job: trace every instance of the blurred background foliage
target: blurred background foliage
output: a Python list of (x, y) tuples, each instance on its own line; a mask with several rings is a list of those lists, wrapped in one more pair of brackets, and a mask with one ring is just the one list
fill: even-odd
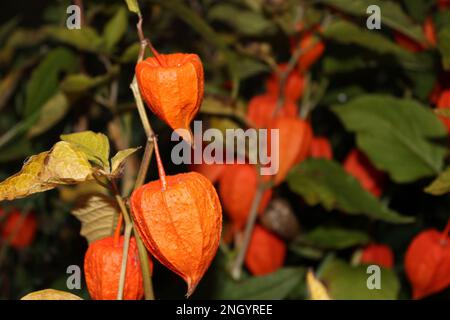
[[(198, 118), (215, 127), (224, 128), (243, 126), (242, 119), (249, 99), (264, 92), (265, 82), (278, 63), (288, 62), (292, 53), (291, 46), (302, 32), (321, 25), (317, 35), (326, 45), (324, 56), (307, 72), (310, 94), (305, 94), (301, 104), (311, 103), (315, 105), (311, 118), (315, 135), (325, 136), (331, 141), (335, 162), (312, 160), (302, 164), (302, 170), (294, 170), (286, 183), (276, 190), (276, 195), (288, 199), (301, 226), (300, 236), (290, 243), (285, 267), (272, 274), (261, 277), (246, 276), (240, 283), (233, 282), (226, 271), (226, 266), (233, 252), (222, 248), (205, 278), (192, 298), (306, 298), (305, 273), (308, 267), (318, 268), (320, 276), (336, 298), (411, 298), (411, 289), (405, 276), (403, 264), (404, 253), (413, 236), (427, 228), (443, 229), (449, 216), (450, 200), (448, 196), (434, 196), (422, 190), (445, 169), (448, 160), (447, 131), (431, 110), (435, 103), (430, 97), (437, 83), (444, 87), (449, 85), (450, 53), (450, 10), (439, 10), (437, 0), (367, 1), (326, 0), (318, 1), (278, 0), (142, 0), (140, 4), (144, 20), (144, 31), (161, 53), (194, 52), (201, 56), (205, 70), (205, 100)], [(66, 29), (67, 9), (71, 0), (2, 1), (0, 15), (0, 176), (2, 180), (18, 171), (27, 157), (49, 149), (58, 140), (60, 134), (90, 129), (107, 134), (116, 150), (144, 145), (145, 139), (129, 87), (133, 74), (139, 47), (135, 28), (136, 18), (121, 0), (74, 1), (83, 5), (83, 24), (80, 30)], [(80, 195), (98, 189), (89, 185), (61, 188), (20, 200), (0, 203), (6, 213), (14, 207), (36, 213), (38, 229), (35, 239), (26, 249), (14, 250), (4, 240), (0, 250), (0, 299), (16, 299), (33, 290), (49, 287), (66, 291), (66, 268), (73, 264), (82, 266), (87, 243), (79, 234), (80, 224), (70, 212)], [(395, 255), (394, 269), (383, 274), (382, 290), (370, 291), (365, 288), (365, 268), (350, 264), (355, 251), (372, 241), (390, 245)], [(355, 146), (363, 150), (377, 168), (385, 172), (386, 182), (378, 200), (346, 178), (347, 174), (338, 165)], [(157, 264), (154, 275), (156, 298), (183, 298), (185, 284), (177, 277)], [(436, 46), (414, 52), (395, 42), (395, 33), (399, 32), (420, 43), (427, 41), (421, 26), (430, 15), (434, 20), (438, 41)], [(153, 128), (158, 133), (166, 169), (170, 174), (186, 171), (186, 166), (175, 166), (168, 161), (173, 144), (170, 140), (171, 130), (155, 117), (151, 116)], [(366, 29), (366, 7), (371, 4), (379, 4), (382, 12), (382, 30)], [(130, 159), (127, 170), (133, 172), (139, 162), (137, 157)], [(448, 288), (432, 298), (448, 299), (450, 295)], [(84, 283), (81, 290), (71, 292), (88, 298)], [(153, 162), (148, 179), (157, 178)], [(123, 185), (130, 184), (131, 174), (125, 174)], [(403, 224), (405, 217), (413, 217), (415, 221)], [(325, 173), (320, 180), (317, 173)]]

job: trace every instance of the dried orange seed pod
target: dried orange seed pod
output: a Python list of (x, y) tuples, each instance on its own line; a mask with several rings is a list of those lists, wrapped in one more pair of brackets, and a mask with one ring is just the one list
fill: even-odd
[(356, 149), (352, 149), (349, 153), (344, 161), (343, 165), (345, 170), (359, 181), (362, 187), (371, 193), (376, 197), (380, 197), (383, 191), (383, 182), (384, 178), (383, 173), (379, 171), (373, 166), (369, 160), (363, 153)]
[[(235, 164), (231, 165), (227, 165), (220, 178), (219, 183), (219, 193), (225, 210), (234, 225), (237, 229), (241, 229), (246, 223), (249, 212), (254, 198), (256, 194), (258, 183), (258, 176), (257, 169), (255, 166), (247, 164)], [(259, 210), (260, 214), (266, 207), (270, 200), (273, 191), (269, 190), (265, 191), (261, 200)]]
[(210, 264), (216, 253), (219, 243), (222, 224), (221, 206), (215, 188), (207, 178), (195, 172), (166, 177), (166, 187), (164, 191), (159, 181), (153, 181), (135, 190), (131, 198), (131, 203), (134, 220), (145, 245), (152, 255), (164, 265), (182, 277), (186, 282), (188, 286), (187, 296), (191, 295)]
[(369, 264), (376, 264), (383, 267), (388, 268), (392, 268), (394, 264), (394, 255), (392, 250), (389, 246), (382, 244), (377, 244), (373, 243), (363, 248), (360, 259), (360, 263)]
[(333, 153), (331, 145), (329, 140), (325, 137), (318, 136), (314, 136), (311, 141), (310, 156), (313, 158), (322, 158), (330, 160), (333, 158)]
[(188, 286), (187, 296), (191, 295), (211, 263), (217, 251), (221, 235), (222, 223), (222, 208), (216, 191), (209, 179), (196, 172), (166, 176), (164, 171), (156, 140), (154, 138), (155, 152), (160, 179), (144, 185), (133, 192), (131, 198), (132, 214), (138, 231), (146, 247), (161, 263), (184, 279)]
[[(280, 184), (285, 178), (289, 171), (293, 166), (306, 158), (309, 154), (312, 137), (312, 130), (310, 124), (306, 121), (298, 118), (286, 117), (277, 117), (271, 122), (270, 129), (279, 129), (279, 137), (278, 144), (274, 146), (269, 146), (268, 150), (274, 149), (278, 154), (278, 173), (275, 174), (274, 181), (275, 185)], [(272, 156), (272, 157), (272, 161), (277, 158)], [(270, 140), (269, 143), (273, 143)]]
[[(266, 128), (270, 122), (274, 114), (277, 104), (278, 99), (276, 95), (272, 94), (266, 94), (260, 95), (254, 97), (249, 101), (247, 113), (247, 117), (251, 122), (254, 126), (260, 128)], [(283, 106), (282, 105), (277, 115), (281, 116), (296, 117), (298, 113), (298, 109), (296, 104), (292, 100), (286, 99)]]
[[(30, 245), (33, 241), (36, 233), (37, 225), (37, 220), (34, 212), (29, 212), (26, 216), (22, 216), (22, 213), (15, 208), (11, 213), (10, 212), (0, 226), (0, 230), (1, 236), (4, 241), (8, 241), (11, 246), (16, 249), (21, 249), (26, 247)], [(0, 218), (5, 214), (0, 208)]]
[(275, 235), (259, 225), (256, 225), (253, 232), (245, 258), (245, 263), (247, 267), (253, 275), (265, 275), (276, 271), (283, 266), (286, 254), (286, 245), (282, 240)]
[[(88, 290), (92, 299), (97, 300), (116, 300), (118, 292), (124, 242), (124, 238), (122, 235), (116, 242), (114, 237), (110, 236), (91, 243), (86, 253), (84, 263), (85, 274)], [(130, 239), (127, 263), (123, 299), (126, 300), (141, 300), (144, 294), (143, 281), (135, 238)], [(151, 261), (150, 265), (152, 269)]]
[(150, 57), (141, 62), (136, 65), (136, 76), (140, 91), (146, 103), (155, 114), (169, 125), (173, 130), (184, 129), (177, 132), (189, 143), (192, 143), (192, 135), (189, 126), (200, 107), (204, 91), (204, 80), (203, 67), (200, 58), (195, 54), (184, 54), (180, 53), (170, 54), (161, 54), (155, 53), (155, 57)]
[(450, 229), (450, 219), (444, 233), (434, 229), (430, 229), (423, 231), (416, 236), (408, 247), (405, 257), (405, 271), (412, 286), (414, 299), (420, 299), (424, 297), (438, 292), (450, 286), (450, 237), (448, 233)]

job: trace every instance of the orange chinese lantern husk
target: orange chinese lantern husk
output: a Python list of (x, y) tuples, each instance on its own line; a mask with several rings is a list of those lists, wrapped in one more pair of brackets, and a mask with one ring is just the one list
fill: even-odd
[(317, 61), (321, 58), (325, 50), (325, 44), (316, 36), (314, 32), (308, 30), (302, 37), (300, 41), (300, 47), (304, 51), (299, 58), (298, 63), (298, 67), (301, 72), (305, 72)]
[(370, 244), (363, 249), (360, 260), (361, 263), (370, 264), (376, 264), (383, 267), (388, 268), (392, 268), (394, 263), (394, 256), (391, 248), (385, 245), (379, 244)]
[(405, 257), (405, 270), (413, 289), (413, 299), (419, 299), (438, 292), (450, 285), (450, 238), (448, 234), (450, 224), (450, 220), (447, 228), (443, 233), (433, 229), (426, 230), (417, 235), (408, 247)]
[[(296, 101), (302, 97), (304, 91), (305, 85), (305, 77), (301, 74), (295, 70), (288, 75), (285, 85), (283, 94), (284, 94), (286, 98), (292, 101)], [(274, 73), (268, 78), (266, 82), (266, 86), (268, 93), (277, 97), (279, 96), (280, 92), (280, 79), (278, 74)], [(287, 66), (286, 64), (280, 64), (279, 67), (280, 71), (286, 70)]]
[[(124, 238), (122, 235), (116, 242), (114, 237), (110, 236), (91, 243), (86, 253), (84, 263), (86, 282), (91, 298), (95, 300), (116, 300), (118, 292), (124, 242)], [(133, 236), (130, 240), (127, 262), (124, 288), (123, 299), (128, 300), (141, 300), (144, 294), (143, 280), (135, 238)], [(150, 269), (153, 266), (150, 260)]]
[(324, 158), (330, 160), (333, 158), (333, 153), (331, 145), (328, 139), (324, 137), (322, 137), (316, 136), (312, 138), (310, 152), (310, 156), (313, 158)]
[(187, 296), (191, 295), (210, 264), (217, 251), (221, 234), (222, 222), (221, 206), (215, 188), (207, 178), (195, 171), (189, 173), (164, 177), (164, 181), (153, 181), (135, 190), (131, 197), (132, 213), (138, 230), (147, 249), (165, 266), (183, 278), (188, 285)]
[[(5, 220), (2, 224), (0, 228), (2, 239), (5, 241), (9, 241), (9, 245), (16, 249), (21, 249), (29, 246), (33, 242), (36, 232), (37, 226), (37, 222), (35, 214), (33, 212), (29, 212), (26, 217), (22, 217), (22, 213), (15, 209), (10, 213), (9, 213)], [(0, 208), (0, 217), (4, 214)]]
[[(278, 100), (277, 96), (273, 94), (263, 94), (265, 95), (254, 96), (249, 102), (247, 113), (247, 119), (250, 120), (253, 125), (259, 128), (266, 128), (269, 124), (274, 115), (277, 106)], [(298, 109), (296, 104), (292, 101), (288, 99), (285, 99), (283, 104), (279, 110), (277, 114), (279, 116), (296, 117), (298, 113)]]
[(174, 53), (176, 54), (159, 55), (148, 58), (136, 65), (136, 76), (140, 91), (145, 101), (151, 110), (174, 130), (181, 129), (178, 132), (187, 142), (192, 143), (192, 135), (189, 126), (200, 107), (204, 91), (204, 77), (202, 64), (200, 58), (195, 54), (190, 54)]
[(246, 266), (253, 275), (265, 275), (276, 271), (283, 266), (286, 254), (286, 245), (282, 240), (272, 233), (260, 226), (256, 225), (253, 232), (246, 255), (245, 260)]
[(383, 174), (375, 168), (373, 166), (369, 161), (366, 156), (356, 149), (353, 149), (347, 156), (345, 160), (343, 165), (345, 170), (351, 175), (355, 177), (360, 183), (362, 187), (371, 193), (376, 197), (378, 197), (382, 194)]
[[(270, 127), (272, 129), (279, 129), (279, 137), (278, 142), (269, 140), (268, 153), (273, 149), (278, 153), (278, 157), (276, 155), (272, 155), (272, 161), (276, 161), (278, 159), (278, 171), (275, 175), (274, 180), (275, 185), (280, 184), (285, 178), (289, 171), (292, 167), (305, 159), (309, 155), (311, 143), (313, 133), (310, 124), (306, 121), (298, 118), (286, 117), (277, 117), (272, 120)], [(274, 142), (274, 146), (270, 145)]]
[[(219, 193), (225, 210), (236, 229), (241, 229), (246, 223), (250, 209), (258, 187), (258, 176), (257, 169), (255, 166), (247, 164), (234, 164), (227, 166), (219, 181)], [(272, 196), (272, 190), (269, 189), (265, 191), (260, 202), (258, 213), (261, 214), (267, 206)]]

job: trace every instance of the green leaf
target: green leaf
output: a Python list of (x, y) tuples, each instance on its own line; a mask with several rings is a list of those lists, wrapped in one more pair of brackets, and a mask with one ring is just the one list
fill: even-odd
[(85, 153), (89, 160), (93, 162), (109, 172), (109, 157), (110, 147), (108, 139), (104, 134), (100, 133), (95, 133), (91, 131), (84, 131), (80, 132), (71, 134), (61, 135), (61, 140), (69, 142), (80, 150)]
[(283, 268), (271, 274), (263, 276), (253, 277), (237, 282), (234, 281), (226, 275), (222, 276), (227, 278), (220, 279), (223, 285), (212, 298), (221, 300), (224, 299), (239, 300), (243, 299), (248, 300), (261, 300), (272, 299), (276, 300), (285, 298), (305, 277), (305, 268)]
[(317, 247), (327, 249), (344, 249), (358, 245), (362, 245), (368, 243), (370, 239), (366, 233), (360, 231), (331, 227), (319, 227), (315, 229), (302, 236), (301, 240), (306, 242)]
[(140, 15), (141, 14), (138, 2), (137, 0), (125, 0), (126, 3), (129, 11), (133, 12)]
[(400, 32), (414, 40), (421, 43), (425, 43), (425, 38), (421, 26), (414, 23), (408, 15), (404, 13), (400, 5), (392, 1), (382, 0), (354, 0), (350, 1), (346, 0), (321, 0), (321, 2), (325, 3), (345, 12), (354, 15), (364, 17), (368, 17), (366, 10), (371, 5), (376, 5), (380, 7), (381, 11), (381, 22), (391, 28)]
[(438, 196), (450, 192), (450, 168), (449, 166), (446, 170), (439, 174), (439, 176), (429, 185), (424, 189), (425, 192)]
[(44, 104), (40, 110), (39, 118), (35, 124), (31, 127), (27, 134), (27, 138), (31, 138), (41, 134), (46, 131), (52, 127), (57, 123), (65, 116), (68, 111), (70, 107), (69, 102), (65, 94), (58, 92), (53, 96)]
[(414, 19), (420, 21), (424, 21), (429, 12), (430, 8), (434, 5), (433, 1), (425, 0), (413, 0), (415, 1), (407, 0), (402, 0), (403, 4), (408, 12), (409, 15)]
[(253, 59), (246, 57), (242, 57), (240, 60), (240, 66), (238, 74), (240, 79), (245, 79), (256, 75), (265, 72), (269, 71), (270, 68), (266, 64), (259, 61), (255, 59)]
[(420, 58), (416, 55), (404, 49), (383, 35), (379, 33), (366, 29), (364, 29), (348, 21), (342, 20), (337, 20), (329, 24), (323, 32), (324, 37), (331, 39), (344, 44), (352, 44), (360, 46), (381, 54), (391, 54), (396, 56), (403, 65), (414, 67), (423, 67)]
[(229, 3), (219, 3), (211, 8), (208, 13), (208, 18), (213, 21), (219, 21), (227, 24), (232, 27), (240, 33), (246, 36), (259, 36), (272, 34), (276, 29), (274, 24), (269, 20), (264, 17), (261, 13), (249, 10), (247, 10)]
[(445, 70), (450, 70), (450, 25), (447, 25), (447, 26), (441, 29), (438, 34), (438, 48), (442, 56), (442, 63), (444, 67)]
[(304, 161), (299, 165), (293, 168), (287, 178), (288, 186), (295, 192), (303, 196), (304, 200), (310, 205), (315, 205), (320, 204), (327, 210), (337, 209), (349, 214), (356, 215), (363, 214), (372, 218), (392, 223), (405, 223), (412, 222), (414, 218), (401, 215), (387, 207), (371, 194), (362, 188), (359, 182), (353, 177), (345, 172), (344, 170), (337, 162), (323, 159), (309, 159)]
[(327, 261), (321, 268), (319, 274), (320, 280), (324, 282), (332, 299), (341, 300), (393, 300), (397, 299), (399, 293), (400, 285), (399, 281), (396, 275), (392, 270), (381, 268), (380, 276), (381, 288), (370, 290), (367, 285), (368, 278), (372, 275), (367, 273), (367, 266), (350, 266), (343, 261), (336, 259)]
[(69, 45), (73, 46), (78, 49), (92, 52), (97, 53), (101, 53), (105, 51), (104, 47), (104, 43), (102, 39), (98, 34), (96, 30), (88, 26), (83, 26), (83, 28), (70, 30), (65, 27), (48, 26), (44, 28), (47, 35), (56, 40)]
[(128, 19), (127, 12), (122, 6), (117, 11), (115, 15), (109, 20), (104, 29), (103, 33), (103, 37), (105, 44), (105, 46), (108, 52), (113, 52), (116, 45), (120, 40), (123, 36), (126, 30), (127, 26)]
[(117, 154), (113, 156), (111, 160), (111, 171), (112, 175), (116, 175), (120, 173), (121, 168), (124, 164), (127, 158), (141, 148), (129, 148), (127, 149), (121, 150), (116, 153)]
[(72, 52), (63, 48), (58, 48), (49, 52), (41, 63), (34, 70), (31, 75), (31, 77), (27, 84), (25, 103), (24, 116), (28, 117), (41, 108), (42, 105), (58, 91), (58, 78), (62, 71), (69, 72), (73, 71), (77, 67), (76, 58)]
[(69, 75), (61, 82), (60, 87), (61, 90), (67, 93), (79, 93), (84, 92), (95, 87), (105, 83), (111, 78), (110, 74), (101, 75), (101, 76), (92, 77), (88, 75), (79, 73), (81, 74), (73, 74)]
[(430, 109), (411, 99), (400, 99), (382, 95), (365, 95), (354, 99), (344, 105), (332, 107), (334, 111), (348, 130), (355, 133), (358, 146), (370, 159), (373, 164), (380, 170), (387, 171), (392, 179), (399, 183), (408, 183), (427, 176), (434, 175), (440, 172), (447, 149), (430, 141), (430, 139), (445, 137), (446, 131), (443, 125)]
[(125, 49), (125, 50), (122, 54), (119, 59), (121, 63), (132, 63), (130, 62), (136, 63), (140, 49), (140, 44), (138, 43), (134, 43)]

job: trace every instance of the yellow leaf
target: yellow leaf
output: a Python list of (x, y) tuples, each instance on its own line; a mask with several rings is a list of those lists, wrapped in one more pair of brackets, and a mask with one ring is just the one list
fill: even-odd
[(47, 183), (58, 184), (71, 184), (88, 180), (92, 178), (92, 168), (85, 153), (75, 148), (70, 142), (61, 141), (56, 143), (50, 152), (46, 161), (45, 169), (41, 176), (41, 180)]
[(95, 133), (91, 131), (85, 131), (71, 134), (61, 135), (61, 140), (69, 142), (78, 148), (87, 155), (88, 159), (97, 165), (103, 168), (109, 172), (109, 157), (110, 147), (108, 138), (104, 134), (100, 133)]
[(71, 293), (58, 290), (50, 289), (43, 289), (45, 290), (41, 290), (30, 293), (21, 298), (21, 300), (83, 300), (83, 299)]
[(311, 270), (309, 270), (307, 274), (307, 284), (310, 297), (311, 300), (331, 300), (331, 299), (324, 285), (316, 278)]
[(0, 201), (5, 200), (12, 200), (18, 198), (22, 198), (34, 193), (45, 191), (53, 188), (53, 186), (42, 182), (40, 176), (45, 166), (45, 161), (49, 152), (44, 152), (30, 158), (28, 161), (26, 161), (20, 172), (12, 176), (0, 183)]
[(77, 183), (92, 179), (92, 168), (85, 154), (79, 150), (74, 148), (69, 142), (60, 141), (49, 151), (33, 156), (25, 163), (20, 172), (8, 178), (0, 183), (0, 201), (5, 200), (11, 200), (28, 196), (28, 195), (53, 189), (56, 185)]
[(108, 196), (101, 194), (92, 194), (85, 197), (77, 207), (71, 212), (81, 223), (81, 229), (80, 234), (83, 236), (91, 243), (96, 240), (112, 235), (115, 226), (117, 222), (118, 213), (118, 209), (114, 201)]

